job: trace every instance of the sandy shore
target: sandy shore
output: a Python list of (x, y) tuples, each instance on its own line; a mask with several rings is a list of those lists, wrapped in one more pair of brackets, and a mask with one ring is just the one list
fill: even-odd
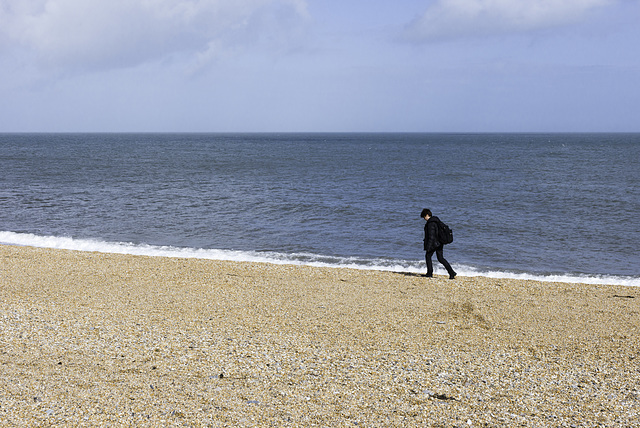
[(341, 426), (431, 426), (435, 427), (504, 426), (640, 426), (640, 290), (632, 287), (581, 285), (459, 277), (455, 281), (397, 273), (117, 255), (0, 245), (0, 426)]

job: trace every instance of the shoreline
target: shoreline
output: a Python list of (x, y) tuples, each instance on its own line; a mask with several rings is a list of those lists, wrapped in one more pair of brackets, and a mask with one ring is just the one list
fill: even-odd
[(425, 278), (417, 274), (381, 271), (129, 255), (0, 245), (0, 363), (5, 374), (0, 381), (0, 425), (92, 426), (98, 424), (152, 426), (263, 426), (360, 425), (369, 426), (557, 426), (632, 425), (640, 416), (640, 324), (640, 291), (634, 286), (575, 284), (481, 277)]
[[(46, 236), (0, 231), (0, 245), (26, 246), (46, 249), (50, 249), (159, 257), (230, 261), (241, 263), (262, 263), (317, 267), (319, 268), (354, 269), (368, 271), (404, 272), (419, 274), (427, 271), (423, 260), (395, 260), (395, 265), (392, 260), (348, 258), (337, 256), (327, 256), (307, 254), (303, 255), (291, 255), (276, 253), (255, 253), (239, 250), (206, 249), (198, 248), (161, 246), (88, 240), (64, 237)], [(585, 274), (522, 272), (486, 268), (479, 270), (470, 266), (456, 265), (456, 269), (461, 276), (497, 279), (531, 280), (542, 282), (613, 285), (640, 287), (640, 277), (636, 276), (607, 274)], [(444, 275), (444, 269), (434, 260), (435, 273)]]

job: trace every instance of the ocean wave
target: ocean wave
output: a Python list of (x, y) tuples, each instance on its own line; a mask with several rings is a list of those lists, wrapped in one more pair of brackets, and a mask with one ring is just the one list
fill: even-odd
[[(420, 260), (374, 259), (330, 256), (307, 253), (284, 253), (195, 248), (186, 248), (170, 246), (162, 246), (124, 242), (110, 242), (92, 239), (80, 239), (69, 237), (34, 235), (36, 234), (0, 231), (0, 244), (94, 252), (180, 258), (190, 258), (246, 262), (255, 262), (323, 267), (389, 271), (393, 272), (421, 274), (425, 272), (424, 262)], [(544, 274), (524, 272), (514, 272), (489, 268), (485, 269), (458, 264), (453, 264), (459, 276), (529, 280), (553, 282), (633, 286), (640, 286), (640, 277), (634, 276), (564, 274)], [(435, 274), (446, 274), (444, 270), (435, 265)]]

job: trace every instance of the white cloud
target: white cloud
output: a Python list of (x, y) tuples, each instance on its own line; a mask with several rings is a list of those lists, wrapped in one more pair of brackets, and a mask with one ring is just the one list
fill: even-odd
[(284, 27), (291, 27), (291, 17), (300, 18), (306, 16), (306, 0), (0, 0), (0, 49), (5, 50), (11, 49), (30, 54), (42, 65), (66, 68), (73, 67), (101, 69), (137, 65), (150, 60), (160, 59), (175, 53), (189, 53), (195, 56), (200, 52), (209, 52), (213, 45), (251, 43), (260, 33), (273, 31), (280, 34)]
[(612, 4), (617, 0), (435, 0), (425, 13), (408, 25), (405, 32), (405, 38), (412, 41), (429, 41), (456, 38), (470, 36), (484, 36), (505, 33), (515, 33), (531, 31), (569, 24), (580, 20), (587, 13), (596, 8)]

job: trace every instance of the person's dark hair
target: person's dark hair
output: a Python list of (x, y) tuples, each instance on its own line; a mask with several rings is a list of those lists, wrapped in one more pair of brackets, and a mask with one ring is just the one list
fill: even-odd
[(422, 210), (420, 217), (423, 218), (428, 215), (430, 217), (432, 217), (432, 213), (428, 208), (427, 210), (426, 208)]

